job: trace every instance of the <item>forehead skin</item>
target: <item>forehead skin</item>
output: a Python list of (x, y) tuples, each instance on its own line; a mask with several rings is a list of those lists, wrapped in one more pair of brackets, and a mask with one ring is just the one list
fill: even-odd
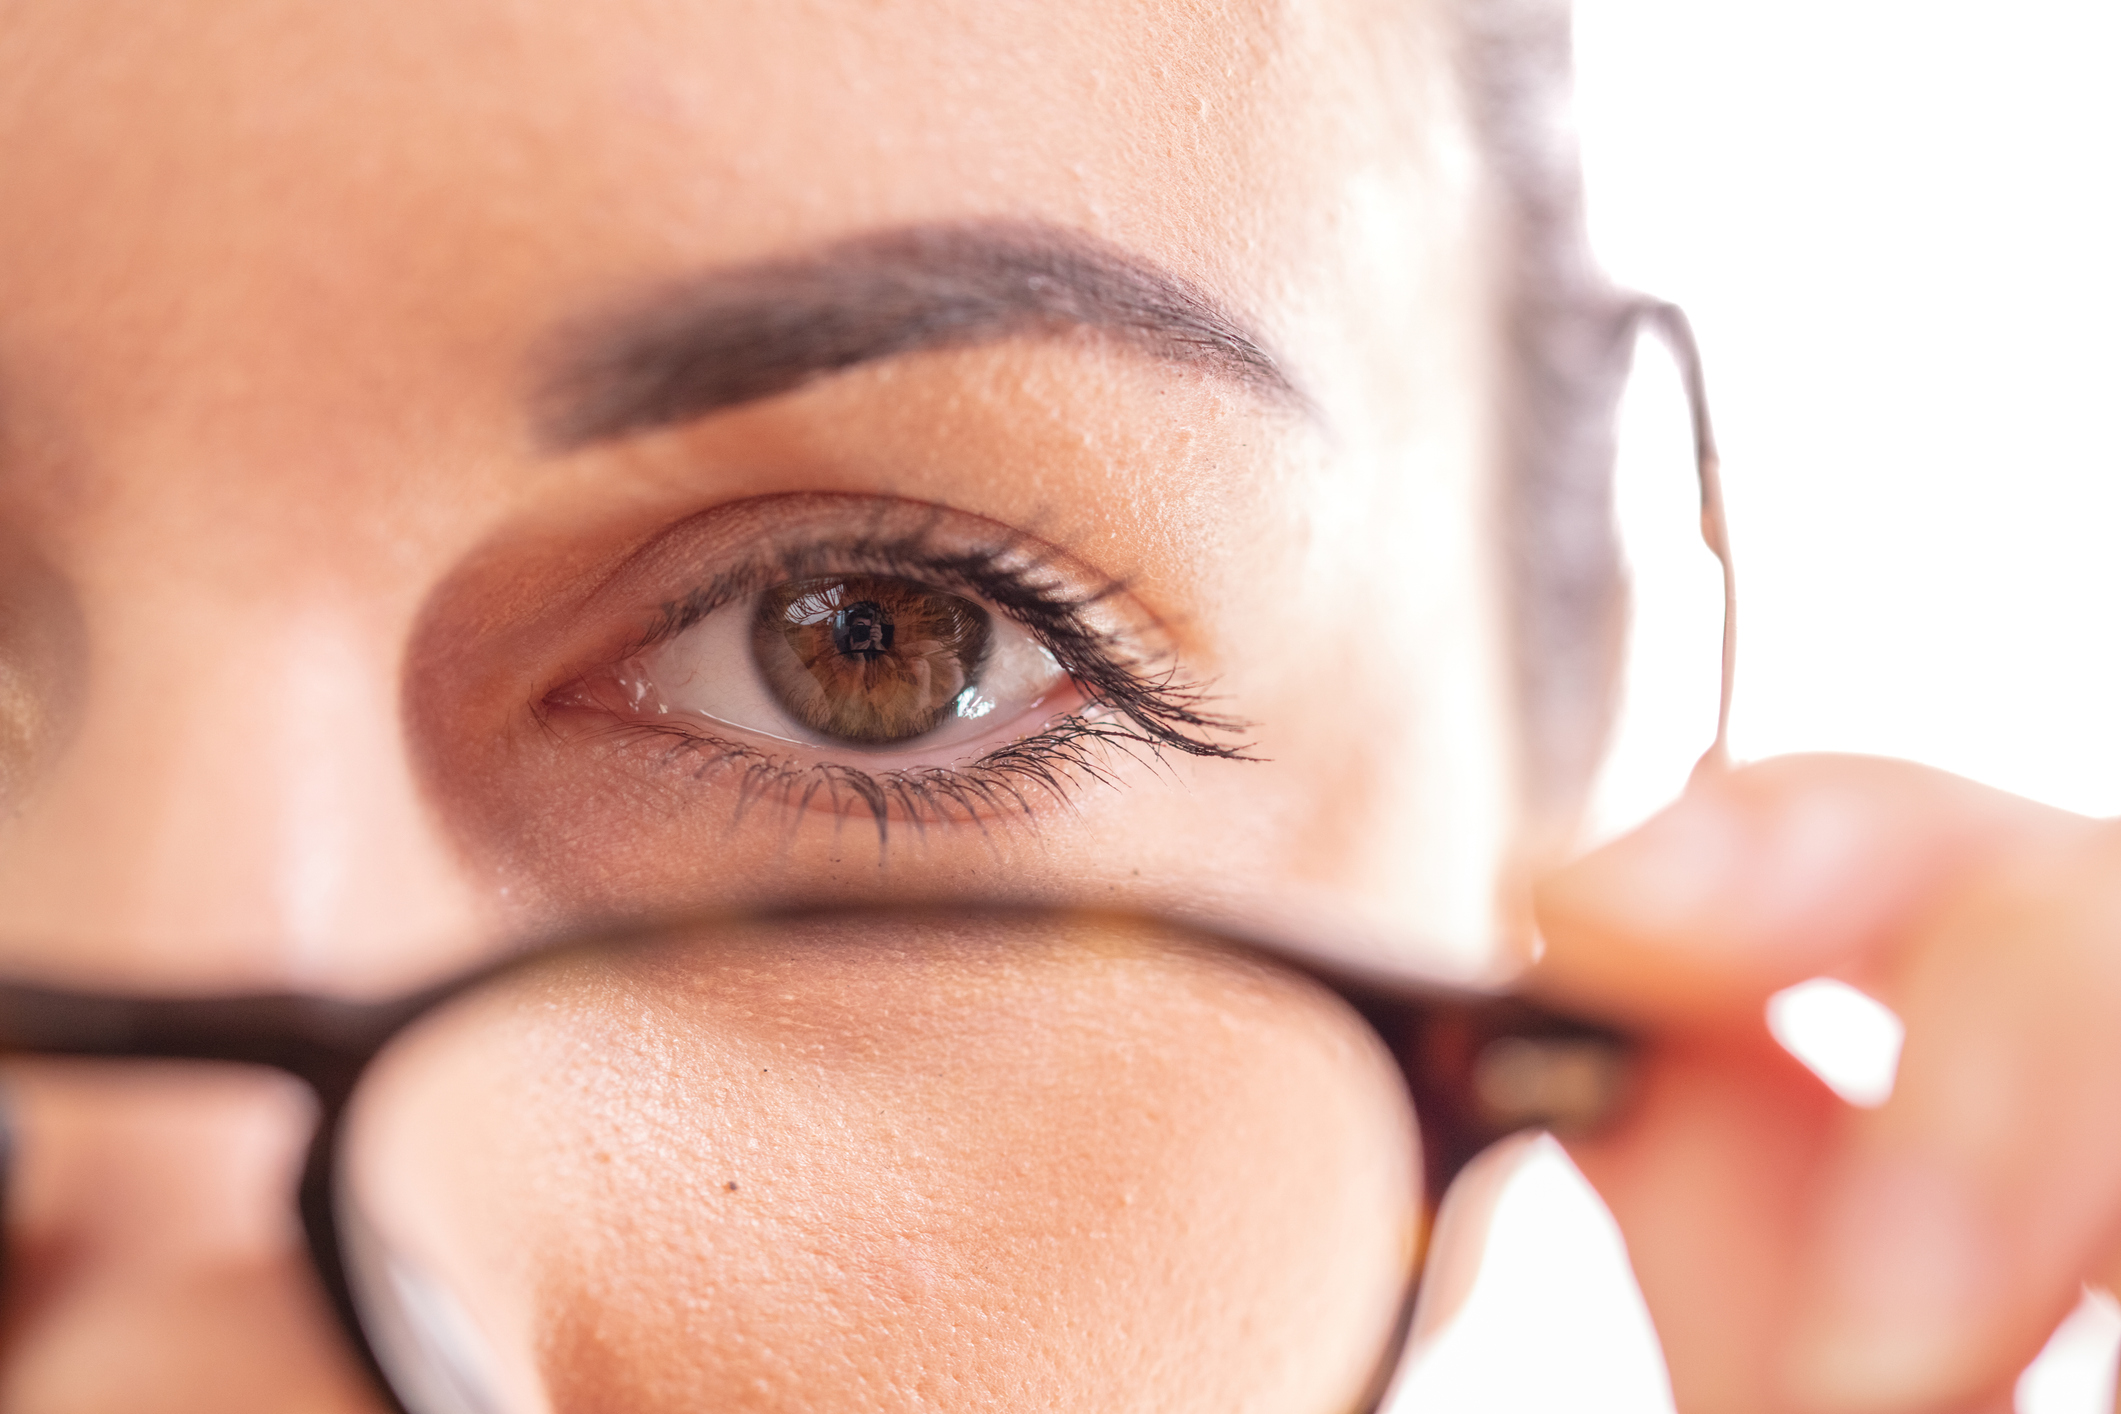
[[(298, 972), (358, 971), (330, 940), (409, 931), (366, 877), (435, 877), (429, 937), (464, 917), (497, 927), (689, 889), (863, 896), (888, 889), (1008, 888), (1253, 909), (1327, 894), (1434, 942), (1483, 934), (1513, 786), (1486, 518), (1487, 397), (1480, 206), (1436, 17), (1405, 3), (1041, 5), (948, 0), (305, 5), (14, 2), (0, 16), (0, 508), (72, 615), (45, 695), (79, 690), (77, 719), (22, 769), (0, 897), (9, 932), (153, 936), (127, 965), (161, 967), (169, 937), (309, 938)], [(1122, 789), (1087, 785), (1031, 822), (899, 830), (882, 850), (863, 819), (737, 820), (726, 794), (652, 776), (536, 729), (530, 708), (575, 651), (597, 634), (554, 623), (551, 606), (656, 529), (747, 496), (824, 491), (932, 500), (1038, 535), (1129, 590), (1266, 760), (1115, 762)], [(1092, 339), (1020, 339), (871, 366), (689, 426), (558, 455), (538, 445), (530, 402), (555, 330), (689, 276), (908, 225), (993, 218), (1074, 228), (1193, 281), (1261, 332), (1316, 416)], [(301, 832), (305, 800), (388, 814), (396, 771), (444, 862), (398, 858), (414, 829)], [(296, 967), (267, 949), (228, 967)]]

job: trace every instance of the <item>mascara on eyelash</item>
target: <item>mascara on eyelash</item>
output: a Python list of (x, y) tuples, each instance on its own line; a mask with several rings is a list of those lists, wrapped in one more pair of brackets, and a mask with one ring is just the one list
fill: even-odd
[[(1035, 822), (1038, 798), (1067, 802), (1078, 783), (1119, 784), (1109, 752), (1154, 760), (1168, 749), (1203, 757), (1250, 760), (1249, 745), (1220, 739), (1240, 735), (1246, 724), (1210, 711), (1205, 689), (1181, 681), (1175, 665), (1155, 663), (1128, 649), (1122, 635), (1092, 623), (1091, 610), (1125, 590), (1113, 580), (1086, 594), (1065, 593), (1043, 558), (1022, 556), (1022, 536), (973, 551), (942, 551), (924, 535), (795, 546), (718, 575), (680, 599), (668, 601), (637, 647), (606, 674), (602, 691), (575, 691), (563, 705), (598, 706), (617, 716), (612, 733), (635, 739), (664, 767), (686, 765), (694, 779), (735, 774), (740, 816), (767, 799), (804, 811), (820, 805), (833, 814), (867, 813), (884, 843), (892, 819), (916, 825), (1013, 817)], [(882, 572), (917, 590), (968, 593), (1033, 636), (1082, 695), (1083, 705), (1026, 736), (999, 744), (967, 763), (873, 771), (845, 762), (800, 760), (718, 733), (712, 714), (693, 721), (654, 706), (644, 678), (626, 668), (723, 609), (794, 583)]]

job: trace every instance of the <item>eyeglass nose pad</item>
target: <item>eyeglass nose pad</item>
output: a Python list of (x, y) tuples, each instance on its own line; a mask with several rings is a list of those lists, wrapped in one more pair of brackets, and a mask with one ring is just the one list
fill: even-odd
[(544, 1414), (503, 1393), (505, 1382), (498, 1377), (499, 1356), (455, 1292), (421, 1262), (395, 1247), (361, 1211), (359, 1202), (342, 1191), (337, 1202), (337, 1232), (348, 1275), (359, 1292), (356, 1315), (370, 1349), (386, 1368), (388, 1380), (411, 1414)]
[[(1721, 478), (1698, 346), (1684, 311), (1668, 303), (1641, 299), (1626, 307), (1624, 337), (1634, 342), (1634, 360), (1621, 400), (1612, 490), (1612, 521), (1624, 572), (1620, 637), (1605, 749), (1587, 801), (1577, 848), (1586, 850), (1631, 829), (1679, 797), (1698, 774), (1726, 769), (1736, 650), (1736, 588)], [(1669, 359), (1643, 358), (1645, 334)]]

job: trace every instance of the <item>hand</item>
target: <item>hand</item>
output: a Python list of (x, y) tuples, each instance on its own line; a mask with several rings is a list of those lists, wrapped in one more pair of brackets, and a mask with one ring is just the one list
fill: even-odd
[[(1698, 782), (1685, 799), (1641, 829), (1549, 878), (1537, 898), (1548, 949), (1533, 982), (1544, 995), (1627, 1022), (1647, 1038), (1639, 1095), (1620, 1128), (1570, 1151), (1619, 1219), (1667, 1356), (1681, 1411), (2008, 1411), (2014, 1380), (2089, 1282), (2121, 1280), (2121, 825), (2068, 815), (1904, 762), (1825, 756), (1781, 759)], [(1894, 1093), (1878, 1110), (1849, 1107), (1776, 1045), (1764, 1026), (1764, 1001), (1781, 987), (1818, 975), (1838, 976), (1892, 1006), (1908, 1029)]]

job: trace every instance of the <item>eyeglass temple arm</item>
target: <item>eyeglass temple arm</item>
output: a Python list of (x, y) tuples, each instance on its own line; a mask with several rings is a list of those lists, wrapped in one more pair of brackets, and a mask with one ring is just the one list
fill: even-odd
[(1640, 298), (1628, 304), (1624, 318), (1630, 333), (1649, 332), (1663, 344), (1679, 369), (1688, 403), (1700, 501), (1701, 536), (1721, 567), (1724, 608), (1722, 629), (1720, 701), (1715, 739), (1696, 767), (1696, 772), (1719, 772), (1729, 767), (1728, 730), (1735, 683), (1737, 639), (1737, 590), (1720, 465), (1706, 389), (1703, 362), (1691, 322), (1681, 307), (1668, 301)]

